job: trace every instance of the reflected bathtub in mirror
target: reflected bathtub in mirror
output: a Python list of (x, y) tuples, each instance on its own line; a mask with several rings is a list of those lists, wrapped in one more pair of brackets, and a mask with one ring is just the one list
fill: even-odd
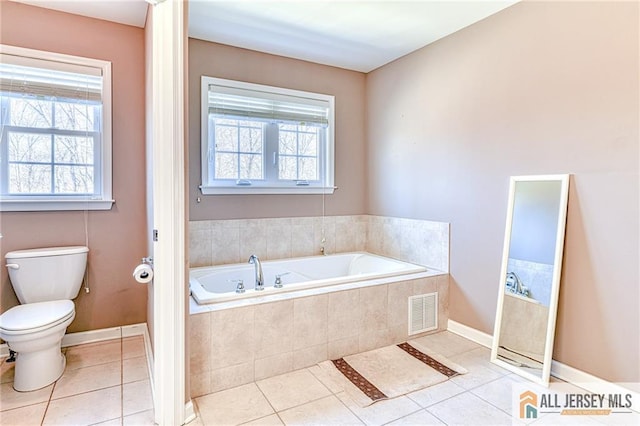
[(491, 359), (495, 363), (537, 383), (548, 385), (550, 372), (556, 319), (565, 230), (568, 195), (569, 175), (513, 176), (510, 181), (509, 197), (498, 300)]

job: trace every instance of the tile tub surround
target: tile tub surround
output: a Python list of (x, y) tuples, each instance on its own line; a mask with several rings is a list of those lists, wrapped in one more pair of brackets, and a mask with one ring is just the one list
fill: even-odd
[(254, 253), (264, 260), (319, 255), (323, 246), (327, 254), (358, 251), (365, 251), (422, 265), (445, 272), (449, 271), (449, 223), (366, 215), (259, 219), (190, 221), (189, 226), (189, 258), (191, 267), (207, 266), (244, 262)]
[(319, 362), (402, 342), (408, 340), (408, 296), (438, 291), (438, 330), (445, 330), (448, 318), (448, 273), (437, 276), (285, 300), (192, 314), (189, 319), (190, 371), (191, 396), (195, 397), (249, 383), (314, 365)]

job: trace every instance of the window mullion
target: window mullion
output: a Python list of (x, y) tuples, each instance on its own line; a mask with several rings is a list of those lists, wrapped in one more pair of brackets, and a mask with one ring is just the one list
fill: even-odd
[(265, 181), (272, 183), (277, 183), (278, 179), (278, 164), (279, 160), (278, 155), (278, 140), (279, 136), (278, 125), (274, 123), (269, 123), (265, 125), (264, 144), (263, 152), (264, 152), (264, 172)]
[(51, 186), (50, 193), (55, 195), (55, 182), (54, 178), (55, 174), (55, 134), (51, 132), (51, 155), (50, 160), (51, 180), (50, 184)]
[(4, 194), (8, 193), (9, 184), (8, 149), (8, 134), (7, 125), (10, 115), (9, 103), (7, 97), (1, 95), (0, 100), (0, 128), (1, 132), (0, 147), (0, 166), (2, 174), (0, 181), (0, 194)]

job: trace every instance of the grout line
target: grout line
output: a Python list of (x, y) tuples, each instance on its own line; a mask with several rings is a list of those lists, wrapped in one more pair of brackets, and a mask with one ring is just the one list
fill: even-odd
[[(278, 412), (272, 404), (271, 402), (264, 392), (260, 387), (257, 382), (258, 381), (255, 381), (253, 382), (265, 399), (270, 406), (274, 413), (276, 413)], [(252, 421), (254, 420), (250, 420), (248, 421)]]
[[(57, 379), (53, 384), (51, 391), (51, 392), (47, 401), (47, 404), (44, 411), (41, 422), (40, 421), (41, 426), (43, 425), (52, 400), (52, 397), (55, 390), (55, 388), (57, 384)], [(65, 357), (65, 361), (66, 363), (66, 359)]]

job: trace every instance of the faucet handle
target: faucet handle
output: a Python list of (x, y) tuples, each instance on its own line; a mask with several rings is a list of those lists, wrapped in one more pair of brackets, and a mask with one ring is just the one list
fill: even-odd
[(290, 272), (284, 272), (286, 273), (278, 274), (275, 276), (275, 280), (274, 287), (277, 288), (282, 288), (283, 286), (281, 278), (282, 276), (290, 274)]
[(232, 280), (228, 280), (228, 282), (234, 283), (238, 284), (237, 285), (235, 292), (240, 294), (245, 292), (245, 288), (242, 279), (230, 279)]

